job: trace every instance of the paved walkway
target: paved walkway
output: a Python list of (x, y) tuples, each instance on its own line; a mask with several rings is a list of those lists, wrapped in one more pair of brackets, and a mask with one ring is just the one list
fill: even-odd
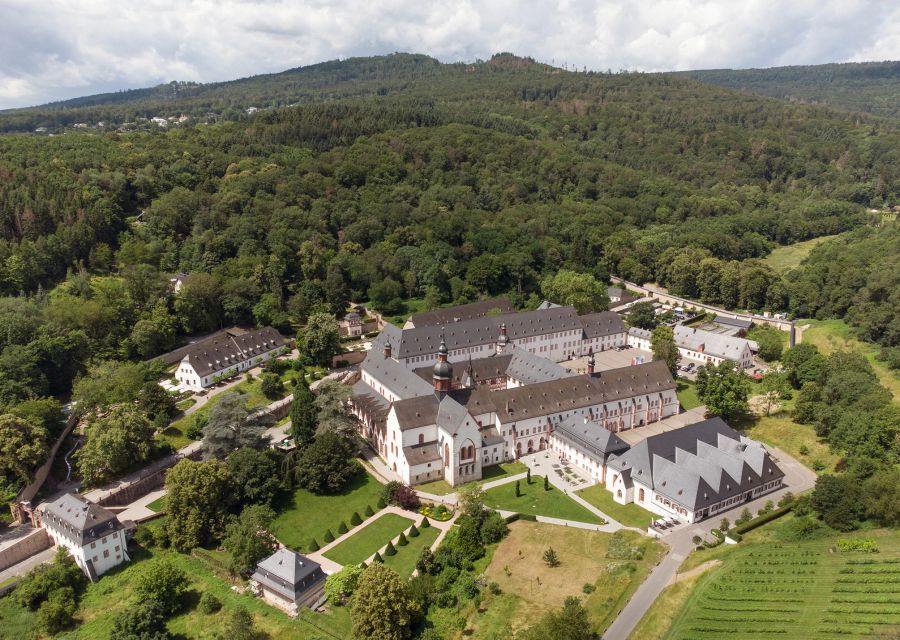
[(150, 509), (146, 506), (167, 494), (164, 488), (156, 491), (151, 492), (143, 497), (128, 505), (127, 508), (117, 514), (120, 521), (129, 520), (133, 520), (136, 524), (155, 517), (160, 514)]
[[(341, 569), (342, 565), (328, 558), (324, 554), (339, 545), (359, 532), (385, 514), (390, 513), (414, 520), (413, 524), (418, 524), (424, 516), (395, 506), (387, 506), (360, 524), (321, 548), (317, 551), (305, 554), (311, 559), (319, 563), (327, 574), (335, 573)], [(431, 546), (431, 550), (436, 550), (447, 533), (452, 527), (456, 516), (450, 520), (442, 522), (429, 518), (429, 522), (431, 526), (440, 530), (439, 536)], [(386, 542), (376, 551), (383, 556), (388, 543)], [(364, 561), (370, 565), (375, 555), (375, 551)], [(390, 540), (396, 547), (399, 539), (399, 534)], [(407, 535), (412, 526), (412, 524), (403, 531)]]

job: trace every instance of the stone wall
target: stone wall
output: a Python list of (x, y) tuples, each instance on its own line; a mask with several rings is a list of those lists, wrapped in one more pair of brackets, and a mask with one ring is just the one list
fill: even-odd
[(42, 551), (51, 547), (52, 543), (46, 530), (42, 528), (36, 530), (32, 533), (0, 551), (0, 571), (4, 570)]

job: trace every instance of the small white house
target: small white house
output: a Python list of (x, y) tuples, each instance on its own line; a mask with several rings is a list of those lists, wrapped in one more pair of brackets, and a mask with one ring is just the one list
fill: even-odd
[(319, 564), (286, 548), (281, 548), (273, 554), (259, 562), (250, 580), (251, 589), (267, 602), (294, 616), (304, 607), (315, 608), (324, 601), (325, 574)]
[(266, 327), (236, 336), (232, 335), (218, 336), (204, 340), (192, 346), (183, 358), (175, 372), (175, 378), (186, 388), (197, 391), (201, 390), (221, 380), (259, 365), (284, 351), (288, 342), (278, 331), (271, 327)]
[(106, 509), (79, 496), (68, 493), (51, 502), (45, 502), (38, 508), (41, 526), (45, 528), (54, 544), (65, 548), (73, 557), (78, 565), (92, 581), (121, 563), (129, 560), (124, 529), (122, 524), (114, 514)]

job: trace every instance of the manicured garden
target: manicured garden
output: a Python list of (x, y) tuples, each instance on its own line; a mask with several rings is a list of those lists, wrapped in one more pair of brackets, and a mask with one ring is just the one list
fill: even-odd
[(344, 541), (324, 554), (328, 558), (342, 565), (358, 564), (364, 561), (394, 538), (414, 524), (414, 520), (392, 513), (384, 513), (354, 533)]
[[(561, 606), (568, 595), (581, 598), (596, 632), (604, 630), (662, 556), (663, 545), (633, 532), (622, 532), (616, 535), (631, 549), (638, 551), (632, 558), (607, 557), (614, 534), (519, 520), (511, 524), (508, 536), (498, 545), (485, 572), (485, 579), (498, 583), (499, 593), (484, 592), (479, 607), (469, 614), (468, 624), (477, 638), (504, 638), (513, 636), (515, 631), (534, 623), (544, 614)], [(542, 557), (548, 546), (553, 548), (561, 565), (550, 568)]]
[(410, 576), (415, 569), (418, 560), (423, 550), (433, 544), (440, 533), (439, 529), (435, 527), (419, 528), (417, 524), (418, 536), (412, 537), (408, 536), (408, 544), (404, 546), (396, 546), (397, 553), (392, 556), (384, 556), (383, 559), (385, 564), (395, 570), (399, 574), (404, 577)]
[(335, 495), (315, 495), (305, 489), (298, 489), (275, 505), (278, 516), (271, 526), (272, 532), (282, 543), (291, 548), (306, 552), (311, 551), (311, 543), (314, 538), (320, 546), (325, 544), (325, 536), (329, 529), (336, 538), (342, 521), (349, 527), (353, 513), (357, 513), (365, 520), (367, 506), (376, 511), (383, 486), (369, 474), (362, 474), (355, 479), (343, 493)]
[(603, 524), (600, 518), (551, 485), (546, 491), (543, 476), (533, 476), (531, 485), (523, 479), (519, 481), (520, 495), (516, 497), (515, 482), (505, 484), (486, 490), (484, 498), (485, 505), (491, 508), (526, 514), (550, 517), (589, 523)]
[(646, 529), (652, 520), (659, 517), (633, 503), (622, 505), (616, 502), (609, 491), (601, 484), (596, 484), (588, 488), (577, 492), (579, 496), (615, 520), (627, 526)]
[[(844, 638), (864, 638), (900, 624), (900, 540), (893, 531), (867, 530), (850, 534), (833, 534), (817, 540), (796, 543), (774, 542), (747, 544), (747, 540), (734, 549), (721, 552), (724, 564), (701, 577), (664, 637), (674, 639), (787, 637)], [(699, 562), (707, 552), (695, 552)], [(866, 552), (874, 545), (878, 552)]]
[(444, 480), (438, 480), (414, 486), (416, 490), (437, 495), (446, 495), (458, 491), (459, 489), (472, 484), (482, 484), (526, 472), (527, 467), (524, 463), (517, 461), (488, 466), (483, 468), (482, 473), (482, 479), (461, 485), (457, 487), (452, 486)]

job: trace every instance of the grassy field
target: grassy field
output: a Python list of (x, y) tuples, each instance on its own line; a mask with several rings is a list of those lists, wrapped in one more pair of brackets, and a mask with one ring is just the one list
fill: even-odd
[(611, 493), (601, 484), (597, 484), (577, 492), (579, 496), (611, 517), (624, 525), (634, 527), (646, 529), (652, 520), (659, 517), (633, 503), (622, 505), (614, 501)]
[(396, 546), (398, 553), (393, 556), (388, 556), (384, 557), (384, 563), (393, 569), (399, 574), (404, 577), (410, 576), (416, 567), (416, 563), (421, 555), (422, 550), (432, 545), (439, 535), (440, 530), (433, 526), (424, 529), (420, 529), (420, 535), (417, 537), (409, 537), (409, 544), (406, 546)]
[(677, 387), (676, 391), (679, 402), (681, 406), (684, 410), (690, 410), (703, 404), (698, 396), (695, 383), (689, 380), (679, 378), (677, 381)]
[(443, 480), (438, 480), (415, 486), (417, 490), (438, 495), (446, 495), (457, 491), (462, 488), (471, 484), (481, 484), (526, 472), (527, 466), (521, 462), (515, 461), (508, 463), (502, 463), (497, 465), (493, 465), (483, 468), (483, 475), (482, 479), (461, 485), (457, 487), (453, 487)]
[(544, 491), (544, 481), (543, 476), (533, 476), (530, 486), (523, 479), (520, 483), (521, 495), (516, 498), (515, 491), (515, 483), (510, 483), (489, 489), (485, 493), (485, 505), (492, 508), (527, 514), (531, 514), (589, 523), (600, 523), (600, 519), (595, 515), (551, 485), (548, 491)]
[(413, 520), (391, 513), (384, 513), (372, 522), (359, 529), (351, 536), (340, 544), (325, 553), (326, 557), (342, 565), (358, 564), (364, 561), (395, 537), (415, 523)]
[(875, 345), (859, 341), (853, 336), (851, 327), (840, 320), (797, 320), (795, 324), (799, 327), (810, 325), (808, 329), (802, 331), (802, 342), (814, 344), (822, 353), (829, 354), (837, 350), (848, 349), (858, 351), (863, 354), (872, 365), (882, 385), (890, 390), (896, 402), (900, 401), (900, 375), (890, 370), (885, 364), (875, 358), (880, 349)]
[(166, 496), (164, 495), (146, 505), (148, 509), (156, 513), (158, 513), (165, 510), (166, 504)]
[[(117, 613), (134, 604), (133, 587), (135, 577), (142, 570), (144, 561), (152, 555), (168, 559), (187, 573), (192, 589), (186, 600), (184, 610), (170, 620), (168, 627), (175, 636), (195, 640), (211, 640), (222, 637), (228, 612), (241, 605), (252, 614), (257, 627), (273, 638), (296, 640), (331, 637), (322, 633), (321, 629), (325, 629), (340, 637), (348, 637), (350, 633), (349, 610), (342, 607), (321, 615), (305, 611), (295, 620), (247, 592), (239, 594), (232, 590), (233, 583), (221, 577), (204, 562), (197, 558), (168, 550), (155, 550), (149, 553), (138, 549), (131, 563), (126, 564), (120, 569), (103, 576), (99, 581), (88, 586), (76, 616), (80, 624), (77, 629), (63, 636), (68, 640), (93, 640), (110, 638), (113, 620)], [(36, 615), (21, 608), (8, 596), (0, 599), (0, 637), (27, 640), (40, 637), (35, 633)], [(212, 592), (223, 604), (223, 610), (211, 615), (201, 614), (195, 607), (202, 592)]]
[[(724, 564), (701, 577), (664, 637), (670, 640), (716, 638), (757, 638), (770, 637), (827, 639), (871, 637), (900, 624), (900, 540), (894, 531), (869, 530), (847, 535), (835, 535), (815, 541), (795, 543), (771, 542), (763, 544), (741, 544), (725, 555)], [(838, 539), (851, 538), (874, 538), (879, 546), (879, 553), (839, 552), (836, 548)]]
[[(793, 422), (786, 411), (771, 415), (755, 417), (744, 423), (735, 424), (735, 427), (745, 430), (748, 436), (781, 449), (809, 468), (818, 471), (832, 471), (841, 457), (831, 452), (829, 446), (820, 440), (811, 425), (804, 425)], [(807, 451), (806, 455), (800, 452), (803, 446)]]
[(276, 505), (276, 510), (279, 514), (271, 528), (273, 534), (286, 546), (303, 551), (309, 551), (311, 542), (314, 537), (320, 545), (324, 544), (323, 536), (329, 528), (336, 537), (338, 527), (343, 520), (349, 527), (351, 516), (355, 510), (364, 519), (366, 506), (376, 509), (382, 486), (376, 479), (366, 473), (357, 478), (343, 494), (336, 495), (318, 496), (299, 488), (287, 499)]
[(789, 245), (777, 247), (767, 256), (762, 260), (774, 270), (780, 273), (784, 273), (798, 266), (809, 254), (815, 246), (827, 240), (837, 237), (836, 235), (815, 238)]
[[(662, 555), (662, 545), (637, 534), (628, 534), (635, 544), (644, 544), (644, 559), (637, 561), (610, 560), (605, 557), (611, 534), (523, 521), (510, 524), (510, 533), (498, 546), (485, 573), (486, 578), (499, 584), (501, 591), (499, 595), (484, 594), (480, 608), (469, 617), (469, 625), (475, 638), (510, 638), (515, 631), (535, 623), (544, 614), (561, 606), (567, 596), (578, 596), (587, 608), (589, 617), (598, 633), (605, 629)], [(561, 562), (560, 566), (550, 569), (541, 559), (543, 552), (552, 545)], [(583, 594), (582, 586), (589, 583), (596, 588), (591, 594)]]

